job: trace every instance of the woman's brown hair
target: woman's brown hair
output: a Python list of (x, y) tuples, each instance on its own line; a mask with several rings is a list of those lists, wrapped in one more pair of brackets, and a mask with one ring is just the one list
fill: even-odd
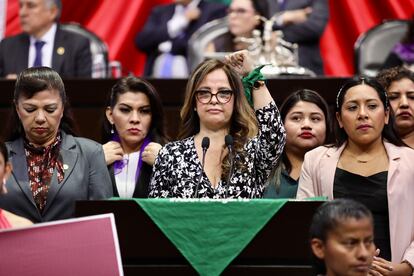
[[(182, 124), (178, 138), (183, 139), (197, 134), (200, 130), (200, 120), (195, 110), (196, 102), (195, 92), (207, 75), (216, 70), (223, 70), (227, 76), (234, 98), (234, 106), (229, 129), (229, 134), (233, 136), (235, 153), (242, 157), (244, 157), (243, 148), (248, 139), (257, 135), (258, 131), (257, 121), (253, 110), (244, 95), (244, 89), (239, 75), (228, 65), (220, 60), (211, 59), (203, 62), (195, 69), (189, 78), (186, 89), (184, 103), (180, 113)], [(222, 161), (223, 176), (227, 176), (229, 168), (228, 156)], [(236, 167), (242, 163), (238, 164), (236, 162)], [(240, 158), (241, 161), (245, 158)]]

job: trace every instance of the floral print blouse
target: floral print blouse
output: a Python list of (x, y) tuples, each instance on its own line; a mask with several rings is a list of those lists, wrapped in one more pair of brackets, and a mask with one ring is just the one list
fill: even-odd
[[(230, 198), (261, 198), (263, 194), (266, 181), (273, 167), (276, 166), (278, 160), (282, 153), (285, 142), (285, 131), (276, 105), (273, 102), (268, 105), (255, 111), (259, 126), (259, 130), (258, 135), (249, 140), (244, 146), (245, 156), (243, 160), (243, 169), (235, 168), (230, 180), (230, 184), (227, 189), (227, 179), (221, 179), (216, 188), (213, 188), (207, 176), (202, 170), (202, 166), (197, 154), (194, 142), (194, 135), (185, 139), (169, 143), (162, 148), (155, 162), (150, 187), (149, 197), (176, 198), (191, 198), (195, 196), (196, 190), (198, 184), (198, 197), (203, 198), (225, 198), (226, 194)], [(240, 156), (236, 153), (235, 160), (241, 160)]]

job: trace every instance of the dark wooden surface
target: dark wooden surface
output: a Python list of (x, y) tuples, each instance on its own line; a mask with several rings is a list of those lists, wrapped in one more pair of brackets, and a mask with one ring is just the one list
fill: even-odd
[[(229, 266), (224, 271), (222, 275), (311, 275), (311, 264), (308, 237), (309, 225), (314, 212), (321, 202), (305, 202), (287, 202), (257, 234)], [(138, 204), (132, 201), (77, 201), (76, 206), (76, 217), (108, 213), (114, 213), (125, 275), (135, 275), (142, 274), (160, 275), (164, 272), (175, 272), (174, 275), (195, 275), (195, 271), (187, 261)]]
[[(69, 79), (64, 80), (66, 91), (82, 136), (88, 137), (97, 141), (101, 141), (101, 129), (107, 97), (116, 80), (112, 79)], [(320, 93), (327, 101), (332, 106), (335, 102), (335, 96), (340, 87), (348, 78), (308, 78), (287, 77), (283, 78), (268, 80), (268, 87), (278, 105), (291, 93), (299, 89), (305, 88), (314, 90)], [(184, 97), (186, 83), (187, 79), (149, 79), (161, 96), (165, 110), (167, 130), (169, 135), (174, 138), (178, 132), (179, 124), (179, 113)], [(11, 109), (14, 86), (14, 81), (8, 80), (0, 80), (0, 120), (4, 130)]]

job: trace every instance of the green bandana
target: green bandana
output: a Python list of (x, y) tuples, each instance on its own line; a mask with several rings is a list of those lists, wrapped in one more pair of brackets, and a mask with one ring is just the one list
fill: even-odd
[(265, 65), (261, 65), (253, 70), (246, 76), (242, 78), (242, 83), (245, 91), (245, 95), (250, 105), (253, 106), (252, 91), (253, 87), (255, 82), (259, 80), (265, 80), (264, 76), (263, 75), (260, 71)]

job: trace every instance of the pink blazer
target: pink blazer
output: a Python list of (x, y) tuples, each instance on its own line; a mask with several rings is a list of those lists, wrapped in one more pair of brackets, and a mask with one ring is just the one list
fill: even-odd
[(5, 215), (2, 209), (0, 209), (0, 230), (3, 229), (7, 229), (12, 228), (12, 226)]
[[(389, 216), (390, 237), (392, 262), (398, 263), (405, 260), (414, 266), (414, 150), (407, 147), (398, 147), (388, 142), (384, 142), (386, 151), (389, 158), (388, 183), (387, 187)], [(299, 185), (297, 195), (297, 199), (301, 199), (318, 196), (326, 196), (330, 199), (333, 199), (333, 186), (335, 173), (339, 158), (345, 146), (344, 145), (339, 148), (322, 146), (306, 153), (299, 181)]]

